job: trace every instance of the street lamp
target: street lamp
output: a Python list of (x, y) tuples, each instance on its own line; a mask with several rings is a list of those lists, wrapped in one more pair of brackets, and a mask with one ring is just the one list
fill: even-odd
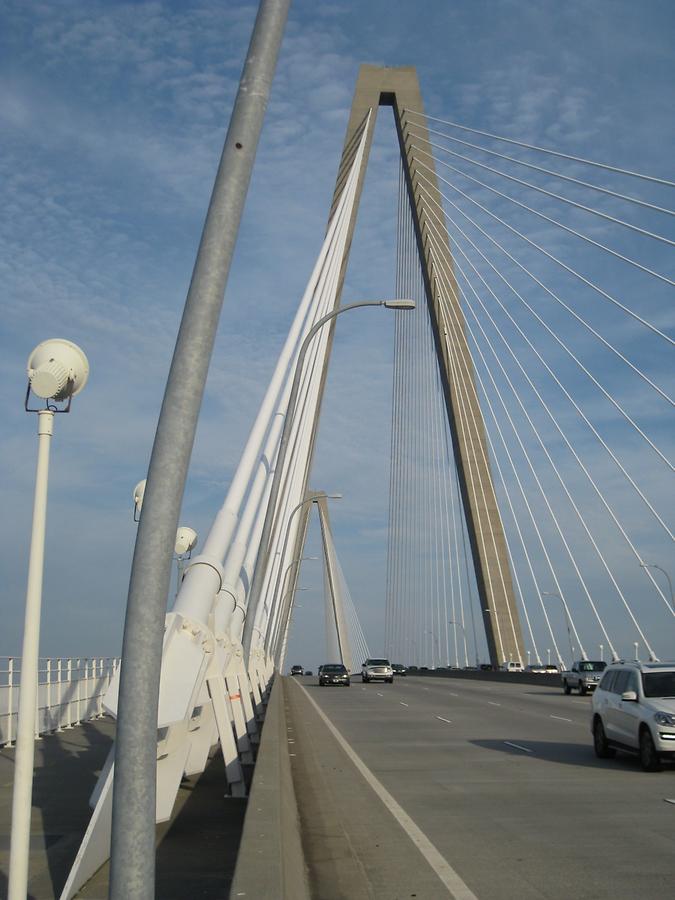
[[(462, 630), (464, 638), (465, 652), (466, 657), (466, 646), (467, 642), (466, 629), (462, 623), (454, 620), (448, 620), (448, 624), (459, 626)], [(477, 649), (477, 645), (475, 642), (475, 654), (476, 666), (478, 669), (480, 664)]]
[[(541, 595), (555, 597), (561, 601), (564, 611), (567, 631), (571, 654), (571, 664), (574, 660), (575, 654), (571, 636), (570, 621), (570, 616), (567, 604), (562, 596), (559, 593), (543, 591)], [(582, 649), (582, 655), (583, 653), (583, 647)]]
[(295, 366), (293, 380), (285, 415), (268, 503), (260, 541), (260, 550), (250, 591), (242, 642), (245, 652), (249, 654), (255, 615), (259, 601), (271, 549), (271, 535), (286, 457), (303, 370), (306, 353), (315, 335), (325, 324), (344, 312), (361, 307), (380, 306), (391, 309), (415, 309), (415, 301), (407, 299), (361, 301), (338, 308), (323, 316), (311, 327), (300, 346)]
[(660, 570), (666, 578), (669, 586), (671, 601), (671, 605), (673, 608), (674, 613), (675, 611), (675, 596), (673, 592), (673, 585), (670, 577), (667, 571), (659, 565), (654, 563), (648, 564), (643, 562), (639, 562), (640, 567), (647, 569), (648, 568), (654, 568)]
[[(49, 457), (55, 413), (69, 413), (72, 398), (82, 390), (88, 380), (89, 366), (85, 354), (78, 346), (67, 340), (53, 339), (40, 343), (31, 354), (27, 364), (28, 384), (24, 405), (27, 412), (38, 412), (38, 448), (32, 529), (28, 571), (15, 758), (8, 893), (9, 900), (25, 900), (27, 892), (32, 790), (33, 780), (35, 719), (37, 707), (39, 639), (43, 580)], [(29, 407), (31, 394), (46, 401), (45, 406), (37, 409)], [(65, 403), (65, 408), (59, 408), (57, 403)]]
[[(426, 630), (425, 633), (431, 635), (433, 640), (436, 644), (436, 650), (439, 664), (440, 662), (440, 649), (438, 639), (435, 633), (430, 630)], [(436, 668), (433, 664), (434, 660), (433, 653), (433, 643), (432, 646), (432, 668)]]
[(197, 544), (198, 536), (196, 531), (188, 526), (180, 526), (177, 530), (174, 549), (177, 566), (177, 576), (176, 593), (177, 595), (183, 578), (184, 564), (184, 560), (190, 558), (193, 550)]
[[(342, 499), (342, 493), (327, 494), (323, 492), (312, 492), (295, 506), (289, 515), (286, 525), (286, 531), (280, 559), (285, 559), (290, 532), (290, 523), (296, 512), (308, 503), (317, 502), (321, 499)], [(248, 634), (248, 644), (247, 640), (247, 626), (250, 616), (252, 622), (255, 612), (251, 607), (252, 594), (248, 605), (242, 643), (247, 659), (250, 654), (250, 646), (253, 628)], [(266, 646), (269, 646), (269, 640), (274, 634), (275, 640), (278, 629), (273, 628), (271, 603), (268, 615), (268, 621), (265, 638)], [(280, 586), (283, 590), (283, 582), (281, 578), (281, 567), (280, 565), (271, 599), (272, 603), (279, 594)]]

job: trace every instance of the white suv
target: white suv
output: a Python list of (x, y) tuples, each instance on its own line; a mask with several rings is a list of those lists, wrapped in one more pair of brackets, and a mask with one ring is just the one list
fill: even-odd
[(591, 726), (596, 756), (609, 759), (620, 749), (638, 753), (643, 769), (650, 772), (660, 770), (662, 759), (675, 759), (675, 662), (617, 662), (607, 667), (592, 697)]
[(362, 682), (367, 683), (371, 681), (381, 680), (389, 683), (393, 683), (394, 677), (393, 669), (389, 660), (382, 658), (370, 658), (365, 661), (362, 666)]

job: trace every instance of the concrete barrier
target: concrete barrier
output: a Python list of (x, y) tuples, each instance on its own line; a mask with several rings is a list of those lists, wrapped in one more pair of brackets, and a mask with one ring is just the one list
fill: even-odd
[(409, 671), (408, 676), (414, 676), (465, 679), (485, 681), (493, 681), (512, 684), (532, 684), (562, 689), (562, 679), (559, 673), (553, 674), (536, 674), (527, 672), (513, 673), (494, 671), (471, 671), (459, 670), (431, 669), (427, 671)]
[(310, 900), (307, 870), (302, 845), (299, 819), (288, 750), (284, 678), (276, 676), (267, 707), (253, 778), (230, 898), (248, 898), (258, 900)]

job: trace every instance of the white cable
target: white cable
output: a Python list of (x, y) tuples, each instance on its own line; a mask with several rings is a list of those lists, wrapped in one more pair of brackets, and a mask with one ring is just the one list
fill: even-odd
[[(465, 253), (460, 251), (477, 273), (495, 300), (574, 408), (635, 490), (653, 515), (672, 540), (674, 539), (673, 534), (628, 472), (550, 367), (502, 302), (469, 260)], [(624, 417), (658, 454), (672, 471), (673, 466), (615, 400), (593, 377), (567, 346), (530, 306), (510, 282), (505, 278), (451, 217), (443, 212), (444, 217), (449, 221), (534, 316), (556, 341), (571, 357), (621, 413)], [(439, 220), (436, 211), (432, 210), (435, 220)]]
[[(532, 190), (599, 217), (612, 223), (671, 246), (675, 246), (674, 241), (591, 207), (585, 205), (539, 186), (499, 170), (452, 150), (420, 137), (420, 140), (434, 148), (447, 153), (457, 158)], [(435, 158), (432, 153), (425, 151), (413, 142), (412, 146), (442, 165), (467, 177), (471, 177), (442, 161)], [(531, 209), (508, 195), (495, 191), (501, 196), (513, 202), (523, 206), (529, 211), (548, 218), (538, 211)], [(655, 274), (629, 258), (617, 254), (620, 258), (649, 272)], [(567, 227), (552, 219), (547, 219), (567, 231)], [(586, 236), (571, 230), (572, 233), (587, 240), (591, 240)], [(612, 249), (599, 244), (597, 246), (601, 247), (611, 253), (616, 253)], [(481, 185), (490, 189), (489, 186), (477, 181)]]
[[(524, 502), (529, 514), (536, 534), (556, 587), (559, 593), (562, 593), (562, 588), (559, 582), (552, 562), (547, 550), (536, 519), (532, 510), (526, 493), (498, 422), (491, 403), (483, 385), (480, 373), (476, 372), (489, 408), (498, 430), (501, 438)], [(562, 663), (562, 659), (540, 594), (540, 600), (559, 661)], [(454, 374), (454, 361), (451, 368)], [(534, 578), (535, 586), (537, 583), (536, 578)], [(511, 424), (515, 431), (515, 426)]]
[[(436, 161), (445, 167), (515, 205), (577, 237), (593, 246), (606, 252), (612, 256), (669, 285), (675, 286), (675, 281), (599, 242), (537, 210), (484, 182), (441, 160)], [(417, 148), (421, 154), (428, 156), (434, 161), (433, 156), (420, 148)], [(449, 185), (454, 186), (439, 175), (436, 175), (440, 180)], [(425, 166), (421, 161), (420, 165)]]
[[(629, 202), (644, 208), (675, 217), (675, 211), (668, 208), (662, 207), (636, 197), (611, 190), (607, 188), (569, 176), (555, 170), (546, 168), (487, 148), (481, 145), (468, 142), (431, 128), (426, 128), (426, 132), (456, 143), (524, 167), (598, 192), (619, 200)], [(409, 122), (408, 128), (423, 128)], [(444, 146), (438, 149), (447, 150)]]
[[(652, 324), (635, 313), (607, 292), (568, 265), (519, 231), (447, 180), (437, 176), (440, 180), (491, 217), (497, 221), (514, 234), (521, 238), (576, 278), (619, 308), (628, 315), (671, 344), (675, 346), (675, 341)], [(434, 175), (434, 170), (423, 163), (419, 164)], [(444, 198), (450, 202), (446, 195), (439, 191)]]
[[(623, 362), (672, 406), (675, 406), (675, 401), (653, 382), (638, 368), (557, 295), (552, 291), (529, 270), (506, 250), (503, 245), (490, 235), (473, 219), (456, 204), (444, 195), (440, 195), (473, 226), (512, 261), (554, 300), (567, 311), (607, 348)], [(514, 288), (513, 292), (566, 352), (626, 418), (628, 417), (621, 407), (583, 365), (573, 353)], [(427, 196), (431, 204), (445, 216), (446, 212), (433, 199), (422, 183), (420, 186)], [(487, 260), (479, 249), (471, 242), (499, 277), (508, 284), (497, 268)], [(667, 462), (663, 455), (647, 437), (642, 435), (657, 453)], [(457, 224), (455, 227), (464, 234)], [(423, 180), (428, 182), (428, 179), (422, 176)]]
[[(504, 368), (490, 340), (487, 336), (480, 322), (468, 301), (466, 294), (464, 294), (465, 299), (470, 310), (474, 318), (494, 356), (496, 361), (529, 423), (539, 443), (554, 471), (563, 489), (589, 538), (609, 577), (617, 591), (631, 619), (636, 627), (647, 647), (653, 658), (654, 653), (632, 612), (612, 573), (586, 524), (584, 519), (575, 502), (546, 447), (538, 431), (521, 400), (519, 395)], [(511, 349), (509, 343), (504, 337), (477, 294), (466, 274), (458, 263), (456, 263), (460, 271), (471, 290), (495, 328), (501, 339), (525, 377), (549, 416), (556, 426), (559, 432), (568, 446), (572, 449), (564, 434), (557, 423), (546, 404), (529, 377), (520, 364), (516, 356)], [(609, 638), (604, 627), (590, 595), (587, 589), (574, 560), (573, 564), (579, 576), (592, 608), (608, 642)], [(467, 322), (473, 340), (482, 358), (483, 357), (472, 329)], [(601, 495), (586, 469), (582, 466), (585, 473), (598, 493)], [(469, 263), (473, 267), (468, 257), (465, 257)], [(558, 527), (559, 532), (562, 538), (562, 533)], [(578, 458), (575, 453), (575, 457), (580, 462)], [(463, 256), (465, 256), (460, 247)], [(519, 444), (520, 440), (518, 436)]]
[(675, 183), (655, 176), (651, 176), (579, 157), (519, 141), (476, 129), (407, 109), (405, 113), (434, 121), (507, 143), (523, 147), (526, 149), (533, 150), (560, 158), (582, 163), (608, 171), (675, 188)]

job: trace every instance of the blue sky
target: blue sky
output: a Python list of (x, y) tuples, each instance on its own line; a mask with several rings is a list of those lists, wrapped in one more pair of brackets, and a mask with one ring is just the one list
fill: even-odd
[[(175, 336), (213, 179), (256, 10), (256, 3), (80, 2), (41, 3), (4, 0), (0, 33), (0, 151), (2, 316), (2, 517), (0, 541), (3, 609), (0, 654), (19, 654), (34, 474), (35, 420), (22, 410), (26, 359), (33, 346), (52, 334), (79, 342), (90, 358), (91, 378), (70, 416), (57, 418), (51, 470), (42, 636), (44, 655), (109, 655), (119, 650), (134, 529), (130, 491), (144, 474)], [(616, 0), (440, 2), (294, 2), (288, 24), (227, 292), (181, 517), (203, 536), (223, 497), (293, 312), (319, 249), (359, 64), (416, 65), (429, 114), (638, 171), (672, 178), (673, 4)], [(337, 550), (374, 652), (380, 651), (385, 574), (392, 324), (376, 312), (364, 311), (339, 325), (312, 486), (345, 494), (333, 513)], [(344, 299), (393, 294), (397, 150), (387, 110), (380, 116)], [(673, 483), (591, 396), (588, 401), (661, 508), (672, 516)], [(311, 649), (319, 638), (322, 579), (309, 562), (289, 653), (307, 665), (318, 665)], [(580, 298), (590, 315), (664, 381), (672, 374), (672, 360), (619, 317)], [(601, 371), (643, 416), (651, 436), (672, 448), (672, 417), (608, 361)], [(613, 282), (664, 328), (672, 327), (672, 296), (627, 277)], [(675, 575), (673, 553), (616, 485), (616, 502), (639, 531), (645, 551)], [(641, 611), (663, 656), (674, 642), (673, 620), (654, 609), (652, 594)], [(607, 544), (632, 596), (641, 599), (647, 582), (608, 535)], [(665, 271), (668, 261), (651, 244), (620, 237), (620, 248)], [(613, 485), (615, 477), (589, 444), (588, 459)], [(587, 264), (599, 277), (616, 278), (590, 255)], [(626, 653), (633, 635), (620, 623), (618, 642)], [(674, 203), (656, 187), (646, 192), (652, 202)], [(591, 359), (593, 343), (575, 335)]]

